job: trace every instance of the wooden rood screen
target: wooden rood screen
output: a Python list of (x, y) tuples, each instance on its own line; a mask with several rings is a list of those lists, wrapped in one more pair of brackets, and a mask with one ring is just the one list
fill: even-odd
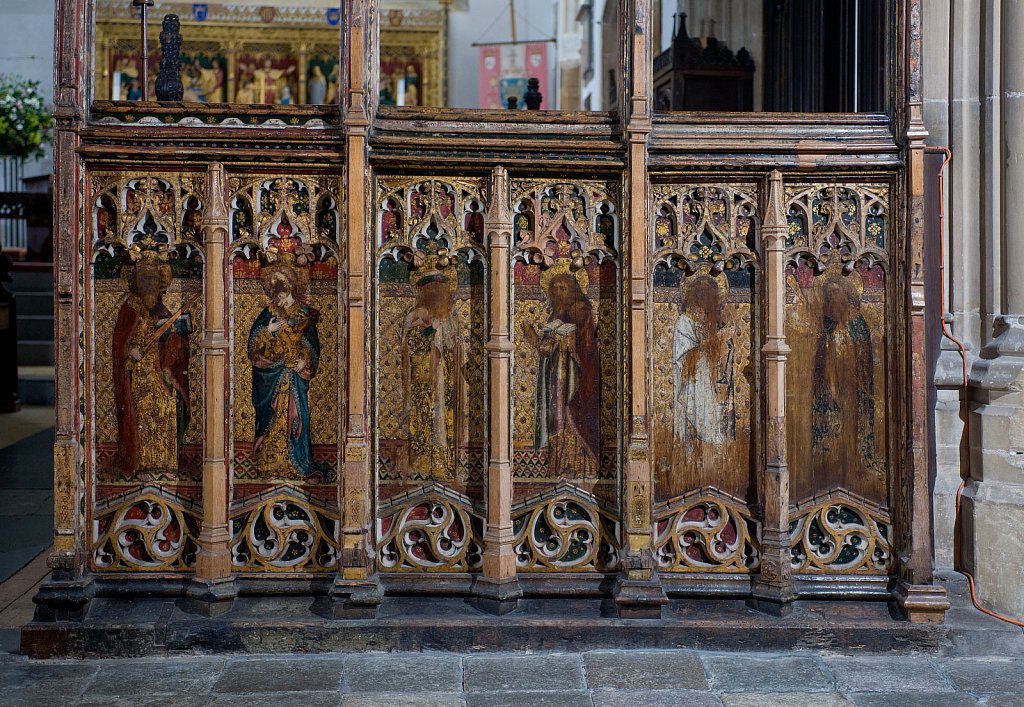
[(610, 592), (624, 616), (655, 616), (669, 596), (740, 596), (769, 611), (784, 612), (795, 597), (892, 597), (914, 620), (941, 620), (945, 594), (932, 586), (923, 375), (921, 233), (922, 153), (915, 0), (895, 7), (894, 109), (888, 114), (652, 114), (649, 2), (623, 3), (621, 113), (507, 112), (375, 106), (378, 8), (368, 0), (345, 3), (341, 107), (88, 102), (90, 82), (76, 56), (96, 51), (81, 2), (60, 1), (57, 158), (59, 383), (54, 580), (73, 593), (88, 585), (178, 588), (212, 601), (248, 592), (330, 592), (341, 616), (372, 615), (386, 592), (472, 594), (483, 609), (506, 611), (521, 595)]

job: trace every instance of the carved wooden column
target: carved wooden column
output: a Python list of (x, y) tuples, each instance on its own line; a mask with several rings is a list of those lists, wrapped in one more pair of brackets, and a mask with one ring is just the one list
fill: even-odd
[(788, 228), (782, 174), (775, 169), (769, 176), (769, 190), (763, 228), (766, 316), (766, 342), (762, 349), (765, 359), (767, 406), (766, 463), (760, 484), (763, 518), (760, 573), (755, 578), (752, 598), (747, 602), (753, 607), (772, 614), (783, 615), (790, 613), (794, 598), (790, 578), (789, 517), (789, 476), (786, 442), (786, 366), (790, 351), (785, 338), (785, 253)]
[(229, 345), (226, 330), (226, 269), (228, 265), (225, 252), (230, 226), (227, 204), (226, 180), (224, 166), (213, 162), (207, 169), (205, 204), (203, 219), (205, 288), (203, 349), (205, 368), (205, 425), (203, 483), (203, 521), (199, 536), (195, 575), (188, 589), (189, 596), (202, 602), (196, 606), (201, 610), (225, 610), (237, 593), (232, 571), (230, 547), (231, 535), (228, 516), (228, 502), (229, 484), (227, 458), (227, 376)]
[(347, 236), (347, 284), (348, 306), (347, 329), (348, 375), (346, 383), (348, 404), (344, 460), (342, 474), (342, 506), (341, 569), (331, 591), (335, 618), (373, 618), (383, 597), (379, 581), (373, 571), (371, 483), (372, 467), (369, 461), (369, 434), (366, 423), (371, 381), (369, 351), (366, 340), (366, 304), (369, 282), (366, 244), (371, 235), (367, 214), (371, 214), (367, 149), (370, 104), (366, 99), (366, 88), (370, 80), (369, 57), (374, 53), (367, 50), (368, 28), (376, 11), (376, 3), (371, 0), (351, 0), (347, 4), (349, 40), (345, 53), (348, 63), (347, 86), (343, 88), (346, 133), (345, 210), (344, 216)]
[(623, 492), (624, 531), (621, 574), (615, 589), (615, 600), (621, 617), (660, 617), (661, 606), (668, 602), (654, 571), (652, 548), (651, 500), (653, 483), (648, 434), (649, 416), (647, 330), (649, 201), (649, 182), (647, 170), (648, 143), (652, 127), (650, 104), (652, 89), (652, 66), (650, 0), (627, 3), (622, 17), (629, 88), (624, 97), (628, 150), (623, 199), (628, 227), (628, 315), (629, 349), (627, 353), (627, 388), (630, 392), (628, 451)]
[(298, 46), (298, 55), (299, 73), (297, 77), (298, 89), (297, 103), (301, 105), (305, 105), (308, 99), (307, 90), (309, 71), (308, 46), (305, 42)]
[(925, 328), (925, 315), (936, 316), (925, 307), (924, 222), (924, 162), (927, 133), (923, 120), (921, 62), (921, 0), (907, 0), (903, 21), (907, 47), (903, 75), (906, 92), (906, 196), (907, 260), (902, 271), (907, 277), (893, 273), (898, 284), (902, 284), (908, 316), (905, 326), (907, 346), (901, 351), (903, 388), (910, 397), (901, 407), (910, 418), (900, 420), (903, 434), (909, 435), (909, 445), (900, 445), (910, 452), (899, 460), (891, 485), (895, 538), (896, 571), (899, 578), (894, 591), (897, 607), (911, 621), (941, 623), (950, 605), (944, 588), (933, 585), (932, 566), (932, 540), (929, 421), (933, 411), (928, 403), (928, 375)]
[(516, 560), (513, 548), (514, 538), (511, 515), (512, 482), (511, 399), (511, 369), (513, 346), (510, 335), (510, 311), (511, 275), (509, 251), (513, 232), (513, 217), (509, 203), (507, 172), (499, 165), (492, 172), (489, 208), (486, 215), (486, 229), (490, 263), (490, 337), (485, 347), (488, 352), (490, 379), (490, 400), (487, 526), (484, 537), (483, 572), (474, 585), (474, 605), (490, 613), (505, 614), (515, 609), (522, 594), (516, 576)]
[[(78, 510), (86, 490), (82, 481), (78, 415), (84, 385), (79, 376), (79, 319), (76, 306), (83, 296), (78, 283), (78, 241), (83, 238), (79, 187), (83, 170), (77, 150), (80, 143), (79, 130), (83, 126), (88, 85), (87, 64), (78, 59), (87, 54), (86, 7), (76, 0), (58, 0), (55, 7), (56, 23), (53, 161), (56, 168), (54, 189), (55, 415), (54, 476), (54, 525), (53, 548), (47, 560), (51, 573), (35, 597), (37, 620), (75, 619), (83, 617), (89, 600), (91, 579), (84, 573), (86, 563), (84, 552), (78, 541), (78, 534), (84, 521)], [(23, 650), (31, 654), (31, 644), (22, 643)]]
[(227, 45), (228, 72), (226, 82), (227, 102), (235, 102), (237, 89), (237, 44), (230, 41)]

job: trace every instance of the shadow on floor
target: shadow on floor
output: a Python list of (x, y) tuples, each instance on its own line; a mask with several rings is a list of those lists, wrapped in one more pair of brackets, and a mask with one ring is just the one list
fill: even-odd
[(53, 516), (53, 457), (54, 429), (51, 427), (0, 450), (0, 495), (5, 500), (0, 506), (0, 582), (4, 582), (38, 556), (52, 542)]

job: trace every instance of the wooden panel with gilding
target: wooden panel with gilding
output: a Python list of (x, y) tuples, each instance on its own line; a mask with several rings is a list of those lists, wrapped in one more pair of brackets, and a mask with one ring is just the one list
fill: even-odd
[(651, 239), (652, 279), (650, 321), (652, 467), (654, 476), (655, 559), (663, 572), (747, 572), (759, 566), (759, 522), (754, 511), (757, 498), (759, 329), (757, 249), (759, 226), (757, 187), (749, 184), (656, 184)]
[(98, 571), (186, 572), (194, 560), (201, 490), (204, 425), (204, 372), (201, 345), (204, 324), (201, 235), (203, 176), (178, 173), (123, 173), (95, 172), (90, 175), (89, 245), (91, 265), (87, 276), (93, 325), (89, 340), (92, 389), (87, 401), (92, 412), (91, 509), (90, 564)]
[(238, 175), (229, 178), (231, 285), (230, 330), (231, 390), (232, 558), (235, 569), (244, 572), (326, 572), (336, 568), (339, 521), (338, 471), (340, 460), (341, 391), (338, 372), (343, 363), (340, 335), (342, 329), (338, 216), (340, 188), (338, 177), (295, 175)]
[(488, 421), (487, 359), (484, 347), (488, 335), (484, 227), (483, 179), (378, 176), (375, 203), (376, 312), (375, 355), (376, 462), (378, 566), (384, 571), (474, 571), (480, 568)]
[(511, 185), (514, 221), (512, 338), (516, 347), (512, 380), (514, 503), (563, 482), (606, 503), (618, 507), (618, 477), (621, 455), (622, 328), (618, 258), (620, 241), (619, 184), (608, 182), (570, 182), (517, 180)]
[(786, 338), (791, 350), (786, 395), (791, 498), (796, 505), (826, 493), (849, 493), (883, 510), (888, 507), (890, 462), (888, 436), (888, 274), (889, 218), (887, 185), (803, 185), (786, 188), (789, 228), (786, 285)]

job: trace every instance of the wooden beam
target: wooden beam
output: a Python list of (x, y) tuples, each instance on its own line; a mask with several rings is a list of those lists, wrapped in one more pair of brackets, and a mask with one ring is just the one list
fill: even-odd
[(766, 436), (766, 462), (761, 474), (760, 489), (762, 512), (761, 569), (754, 582), (753, 596), (749, 603), (760, 610), (779, 615), (791, 613), (794, 596), (791, 585), (789, 534), (789, 473), (787, 457), (786, 414), (786, 366), (790, 350), (785, 338), (785, 297), (786, 293), (785, 262), (786, 240), (788, 234), (783, 177), (777, 169), (769, 174), (767, 204), (762, 230), (765, 282), (766, 340), (762, 349), (765, 359), (767, 427)]

